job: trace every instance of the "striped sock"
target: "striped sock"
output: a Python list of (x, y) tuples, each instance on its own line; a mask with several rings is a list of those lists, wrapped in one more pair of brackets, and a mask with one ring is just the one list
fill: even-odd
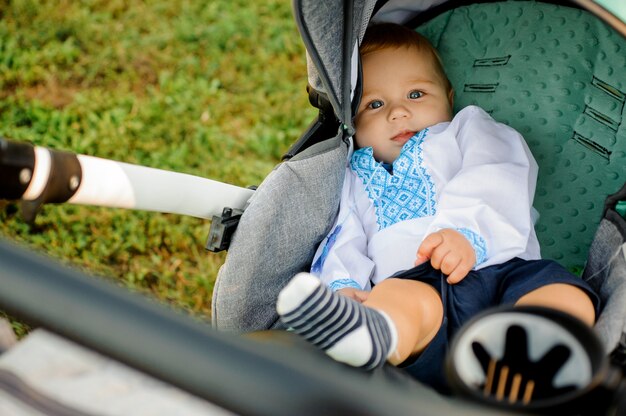
[(324, 286), (319, 279), (309, 273), (300, 273), (294, 277), (278, 296), (277, 309), (283, 323), (312, 343), (322, 349), (335, 360), (357, 367), (372, 369), (381, 366), (395, 349), (397, 341), (395, 326), (389, 318), (382, 312), (362, 305), (352, 299), (334, 293)]

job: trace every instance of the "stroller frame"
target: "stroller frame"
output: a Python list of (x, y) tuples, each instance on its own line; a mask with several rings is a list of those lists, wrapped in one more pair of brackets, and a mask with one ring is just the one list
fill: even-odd
[[(391, 414), (408, 413), (420, 407), (423, 412), (436, 411), (448, 414), (473, 412), (485, 414), (486, 410), (479, 406), (473, 407), (462, 401), (445, 401), (428, 391), (422, 391), (419, 397), (399, 393), (383, 378), (366, 394), (356, 392), (353, 386), (367, 379), (323, 360), (309, 361), (310, 351), (286, 348), (277, 355), (275, 345), (270, 347), (237, 337), (211, 331), (169, 311), (78, 273), (58, 266), (7, 244), (0, 243), (0, 264), (7, 267), (0, 275), (0, 305), (9, 312), (33, 322), (37, 322), (63, 335), (232, 410), (247, 414), (318, 414), (320, 409), (313, 406), (313, 401), (298, 398), (322, 386), (321, 397), (333, 404), (335, 412), (362, 411), (373, 414)], [(352, 94), (358, 96), (358, 86), (351, 83), (354, 64), (350, 57), (362, 29), (350, 20), (342, 29), (342, 52), (341, 73), (333, 79), (318, 68), (326, 68), (328, 56), (315, 52), (310, 35), (302, 34), (313, 64), (310, 79), (312, 100), (320, 110), (320, 117), (288, 153), (286, 159), (297, 162), (312, 154), (321, 154), (329, 148), (342, 148), (345, 138), (353, 134), (351, 119), (353, 108)], [(8, 173), (13, 184), (11, 199), (22, 196), (28, 186), (18, 179), (23, 166), (3, 166), (2, 174)], [(306, 18), (297, 11), (320, 5), (315, 1), (295, 0), (296, 17), (302, 32)], [(100, 320), (97, 329), (86, 318), (68, 320), (66, 310), (88, 311), (88, 316)], [(252, 191), (237, 192), (237, 201), (225, 205), (240, 209), (246, 207)], [(592, 1), (577, 0), (578, 4), (598, 14), (607, 12)], [(254, 394), (250, 401), (241, 401), (241, 393), (227, 386), (232, 383)], [(609, 13), (604, 18), (624, 35), (626, 26)], [(142, 336), (158, 348), (148, 357), (141, 357), (146, 352), (141, 344)], [(66, 202), (72, 197), (48, 194), (42, 202)], [(186, 363), (167, 363), (167, 356), (174, 350)], [(353, 1), (346, 1), (342, 8), (346, 16), (354, 16)], [(143, 327), (144, 332), (129, 341), (124, 335)], [(369, 2), (372, 13), (381, 9), (385, 3)], [(231, 370), (243, 362), (247, 372), (242, 374)], [(207, 384), (204, 376), (209, 370), (216, 382)], [(181, 337), (192, 341), (186, 346), (172, 340)], [(162, 210), (148, 205), (129, 208)], [(353, 395), (357, 400), (344, 400), (346, 391)], [(67, 175), (61, 181), (71, 183), (73, 175)], [(341, 159), (341, 155), (326, 161), (330, 164)], [(109, 316), (110, 310), (119, 310), (119, 315)], [(9, 154), (4, 147), (2, 156)], [(222, 211), (216, 208), (211, 214)]]

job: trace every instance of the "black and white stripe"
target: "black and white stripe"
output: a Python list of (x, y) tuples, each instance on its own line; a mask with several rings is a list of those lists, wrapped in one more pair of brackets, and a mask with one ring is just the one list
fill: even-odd
[[(326, 351), (343, 341), (347, 341), (347, 336), (363, 326), (366, 326), (368, 335), (367, 339), (359, 338), (348, 342), (370, 342), (372, 346), (372, 352), (370, 357), (365, 357), (362, 367), (366, 369), (372, 369), (384, 364), (389, 354), (392, 342), (390, 328), (384, 316), (376, 310), (362, 305), (353, 299), (333, 293), (327, 288), (321, 284), (294, 309), (281, 315), (281, 320), (294, 331), (313, 344)], [(342, 361), (347, 358), (330, 354), (335, 360)]]

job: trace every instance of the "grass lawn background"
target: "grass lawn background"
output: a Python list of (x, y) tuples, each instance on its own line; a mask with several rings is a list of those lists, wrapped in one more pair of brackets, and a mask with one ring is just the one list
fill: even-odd
[[(305, 52), (293, 18), (290, 1), (174, 0), (129, 1), (115, 0), (70, 1), (0, 0), (0, 136), (73, 152), (186, 173), (243, 186), (258, 185), (315, 116), (306, 96)], [(226, 255), (207, 253), (203, 248), (211, 222), (183, 216), (70, 205), (46, 205), (32, 226), (23, 222), (16, 202), (0, 202), (0, 235), (93, 274), (102, 276), (207, 320), (210, 316), (211, 293), (216, 275)], [(18, 332), (24, 329), (15, 321)]]

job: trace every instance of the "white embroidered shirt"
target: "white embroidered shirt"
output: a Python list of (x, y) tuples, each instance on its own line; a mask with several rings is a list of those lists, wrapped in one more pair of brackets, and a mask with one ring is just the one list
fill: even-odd
[(476, 269), (504, 262), (514, 257), (540, 259), (539, 246), (534, 230), (531, 212), (537, 174), (537, 165), (521, 135), (511, 128), (494, 120), (480, 107), (470, 106), (460, 111), (451, 122), (441, 123), (419, 132), (403, 146), (402, 152), (389, 170), (374, 159), (371, 147), (359, 149), (351, 154), (348, 160), (338, 216), (330, 233), (317, 250), (311, 271), (334, 290), (346, 287), (366, 289), (399, 271), (413, 267), (418, 247), (428, 234), (444, 228), (452, 228), (462, 233), (470, 242), (476, 251)]

